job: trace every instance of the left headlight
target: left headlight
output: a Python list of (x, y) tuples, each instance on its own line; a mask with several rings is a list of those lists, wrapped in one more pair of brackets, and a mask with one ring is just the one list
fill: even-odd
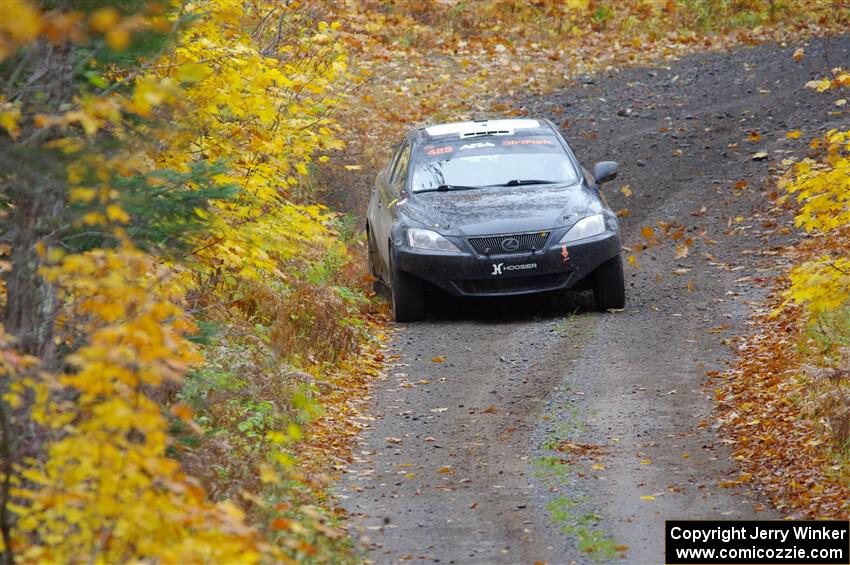
[(412, 228), (407, 230), (407, 237), (410, 247), (421, 249), (425, 249), (449, 253), (460, 253), (460, 251), (454, 244), (438, 233), (430, 230)]
[(561, 244), (572, 242), (599, 235), (605, 232), (606, 228), (605, 218), (601, 213), (596, 215), (585, 217), (574, 224), (560, 240)]

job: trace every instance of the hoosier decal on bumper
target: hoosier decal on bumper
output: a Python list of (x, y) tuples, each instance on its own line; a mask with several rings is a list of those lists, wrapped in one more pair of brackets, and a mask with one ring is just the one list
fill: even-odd
[(537, 263), (532, 263), (512, 265), (507, 265), (507, 266), (503, 263), (492, 264), (493, 271), (490, 275), (495, 276), (501, 275), (507, 271), (513, 271), (533, 269), (537, 268)]

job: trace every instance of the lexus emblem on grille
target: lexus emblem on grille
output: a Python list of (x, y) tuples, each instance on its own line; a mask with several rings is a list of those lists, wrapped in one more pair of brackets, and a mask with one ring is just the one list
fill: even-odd
[(519, 241), (516, 238), (511, 237), (502, 239), (501, 246), (504, 251), (509, 252), (516, 251), (520, 245)]

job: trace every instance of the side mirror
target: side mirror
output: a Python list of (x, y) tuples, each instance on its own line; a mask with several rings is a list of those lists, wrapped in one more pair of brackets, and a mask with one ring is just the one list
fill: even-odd
[(600, 184), (616, 179), (618, 172), (618, 163), (613, 161), (603, 161), (595, 164), (593, 171), (593, 175), (596, 183)]

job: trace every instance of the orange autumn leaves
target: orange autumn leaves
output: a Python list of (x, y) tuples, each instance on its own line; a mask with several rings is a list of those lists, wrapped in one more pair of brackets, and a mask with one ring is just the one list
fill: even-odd
[[(690, 255), (690, 250), (695, 242), (694, 238), (686, 235), (687, 229), (685, 225), (675, 222), (665, 222), (661, 220), (656, 220), (656, 226), (643, 226), (640, 231), (642, 240), (628, 249), (633, 253), (627, 256), (627, 261), (632, 267), (640, 268), (640, 264), (637, 260), (637, 254), (657, 246), (664, 238), (674, 243), (673, 255), (675, 259), (684, 259)], [(690, 269), (680, 272), (674, 270), (673, 274), (686, 274)], [(689, 290), (693, 289), (689, 284)]]
[[(846, 469), (830, 453), (829, 440), (818, 420), (801, 416), (801, 401), (812, 394), (813, 384), (810, 379), (800, 377), (802, 369), (798, 351), (798, 337), (803, 325), (798, 308), (781, 308), (776, 316), (763, 309), (753, 320), (756, 332), (734, 342), (738, 357), (733, 368), (722, 374), (712, 373), (711, 386), (714, 390), (722, 432), (730, 443), (736, 460), (758, 488), (768, 496), (779, 511), (786, 515), (810, 518), (847, 519), (850, 514), (845, 502), (850, 499), (850, 486)], [(801, 258), (817, 252), (814, 240), (808, 240), (794, 256)], [(779, 306), (781, 298), (776, 294), (767, 306), (773, 308)]]

